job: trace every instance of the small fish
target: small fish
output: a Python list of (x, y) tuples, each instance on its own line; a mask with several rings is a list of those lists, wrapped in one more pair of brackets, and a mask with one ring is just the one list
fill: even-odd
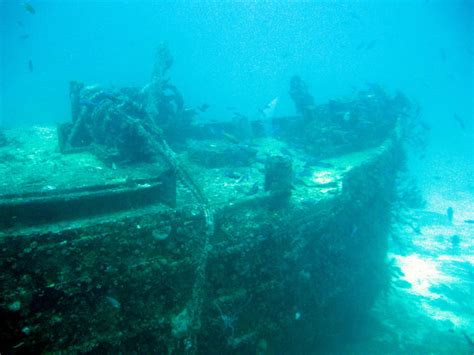
[(445, 50), (442, 48), (440, 48), (440, 56), (443, 62), (447, 62), (446, 61), (447, 58)]
[(232, 106), (226, 106), (226, 110), (231, 111), (235, 111), (238, 109), (236, 107)]
[(424, 130), (429, 131), (431, 130), (431, 126), (427, 123), (423, 121), (419, 121), (420, 126), (424, 129)]
[(241, 142), (234, 136), (228, 133), (224, 132), (222, 134), (224, 138), (231, 142), (231, 143), (238, 144)]
[(464, 119), (463, 119), (458, 115), (456, 113), (454, 114), (453, 115), (454, 120), (458, 123), (461, 129), (465, 131), (466, 129), (466, 125)]
[(17, 25), (20, 27), (24, 27), (24, 26), (23, 22), (18, 20), (17, 22), (16, 20)]
[(203, 112), (207, 111), (210, 107), (210, 105), (208, 104), (202, 104), (202, 105), (198, 107), (198, 110), (202, 112)]
[(274, 114), (275, 109), (278, 103), (279, 99), (280, 98), (276, 97), (268, 103), (264, 108), (259, 110), (262, 114), (264, 118), (272, 118)]
[(370, 50), (374, 48), (377, 43), (377, 40), (375, 39), (369, 42), (368, 43), (365, 47), (365, 50)]
[(34, 69), (32, 60), (30, 59), (28, 62), (28, 68), (30, 73), (32, 73)]
[(356, 236), (358, 232), (358, 228), (357, 226), (353, 226), (351, 233), (350, 238), (352, 238)]
[(360, 50), (364, 48), (366, 44), (365, 42), (360, 42), (358, 46), (357, 45), (356, 50)]
[(89, 99), (87, 99), (83, 98), (79, 100), (79, 105), (87, 107), (97, 107), (97, 103), (94, 102)]
[(94, 101), (100, 102), (104, 100), (108, 99), (114, 102), (120, 101), (120, 100), (113, 92), (106, 90), (102, 90), (99, 94), (94, 97)]
[(470, 219), (466, 219), (468, 220), (464, 220), (464, 223), (473, 224), (474, 224), (474, 220)]
[(448, 221), (449, 223), (453, 223), (454, 211), (455, 210), (451, 207), (448, 207), (446, 210), (446, 217), (448, 217)]
[(106, 296), (106, 299), (110, 305), (114, 308), (118, 308), (117, 309), (121, 308), (121, 303), (116, 299), (110, 296)]
[(19, 38), (23, 40), (30, 38), (29, 37), (29, 35), (27, 34), (22, 34), (24, 35), (20, 35)]
[(35, 8), (28, 2), (24, 2), (23, 5), (24, 9), (29, 13), (31, 14), (35, 14), (36, 12)]
[(450, 238), (451, 243), (453, 248), (455, 248), (459, 247), (459, 246), (461, 239), (459, 235), (455, 234), (456, 235), (452, 235)]
[(348, 13), (348, 14), (350, 18), (351, 18), (357, 21), (361, 22), (361, 19), (359, 15), (355, 13), (351, 12)]

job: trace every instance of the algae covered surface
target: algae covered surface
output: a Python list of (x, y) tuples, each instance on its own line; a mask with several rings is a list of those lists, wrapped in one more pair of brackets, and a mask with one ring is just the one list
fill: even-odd
[(339, 2), (248, 1), (202, 2), (66, 2), (33, 0), (21, 2), (0, 1), (0, 353), (159, 354), (466, 354), (474, 353), (473, 212), (472, 33), (474, 8), (469, 1)]
[[(4, 331), (12, 347), (19, 344), (25, 349), (66, 349), (70, 351), (95, 351), (99, 349), (170, 349), (181, 352), (189, 333), (196, 334), (196, 341), (202, 349), (222, 349), (217, 351), (253, 351), (263, 344), (269, 349), (289, 348), (304, 351), (321, 342), (328, 346), (335, 341), (332, 331), (345, 331), (345, 312), (333, 311), (347, 306), (347, 300), (362, 291), (361, 303), (351, 311), (351, 317), (363, 318), (370, 305), (388, 280), (385, 260), (386, 238), (379, 238), (379, 233), (386, 234), (392, 189), (395, 174), (381, 174), (387, 164), (397, 164), (396, 140), (389, 139), (379, 148), (332, 158), (329, 162), (304, 167), (307, 154), (294, 149), (292, 153), (293, 165), (300, 178), (290, 180), (289, 193), (265, 191), (265, 157), (280, 153), (287, 145), (273, 137), (254, 140), (252, 147), (256, 152), (253, 162), (205, 169), (184, 150), (176, 155), (209, 200), (214, 213), (215, 229), (206, 245), (205, 238), (207, 221), (199, 204), (183, 182), (176, 185), (176, 200), (172, 205), (151, 201), (139, 206), (124, 205), (118, 210), (78, 210), (61, 218), (27, 221), (25, 216), (12, 216), (14, 221), (2, 233), (3, 272), (2, 277), (5, 315), (9, 320)], [(59, 154), (53, 135), (55, 128), (38, 128), (6, 132), (13, 144), (8, 149), (20, 150), (27, 157), (31, 151), (35, 159), (6, 161), (1, 169), (24, 172), (15, 174), (17, 195), (5, 194), (2, 202), (5, 208), (41, 198), (41, 208), (52, 209), (60, 198), (65, 208), (75, 200), (74, 208), (79, 208), (101, 187), (103, 193), (97, 202), (106, 204), (117, 189), (144, 189), (152, 172), (163, 172), (155, 162), (154, 168), (140, 170), (141, 165), (133, 167), (134, 178), (140, 177), (140, 184), (132, 181), (127, 169), (104, 164), (90, 152)], [(200, 303), (199, 329), (193, 329), (192, 307), (197, 296)], [(206, 252), (204, 280), (196, 291), (196, 273)], [(31, 180), (32, 170), (40, 170), (52, 177), (48, 180)], [(380, 203), (379, 208), (369, 212), (359, 209), (369, 201)], [(56, 166), (68, 167), (75, 174), (53, 174)], [(365, 251), (366, 263), (352, 253), (353, 248)], [(214, 141), (202, 145), (218, 150), (227, 148)], [(321, 330), (315, 334), (313, 328), (318, 322)], [(376, 268), (381, 275), (368, 277)], [(288, 342), (287, 333), (292, 333), (293, 342)], [(78, 196), (72, 186), (83, 190)], [(367, 190), (367, 184), (381, 188)], [(356, 194), (358, 204), (351, 203)], [(150, 329), (155, 329), (150, 339)]]

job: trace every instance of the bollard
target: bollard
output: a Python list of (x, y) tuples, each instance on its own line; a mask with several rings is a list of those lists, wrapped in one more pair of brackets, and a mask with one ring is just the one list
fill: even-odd
[(265, 166), (265, 190), (271, 193), (276, 198), (281, 200), (281, 202), (288, 200), (291, 195), (292, 185), (292, 161), (290, 158), (281, 156), (271, 156), (267, 158)]

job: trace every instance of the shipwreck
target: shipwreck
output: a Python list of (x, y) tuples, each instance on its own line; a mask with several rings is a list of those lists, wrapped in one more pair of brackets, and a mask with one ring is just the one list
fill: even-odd
[(298, 113), (292, 117), (261, 117), (253, 120), (240, 115), (229, 121), (196, 124), (196, 109), (186, 108), (182, 95), (166, 75), (173, 61), (166, 46), (160, 46), (150, 83), (143, 88), (108, 89), (70, 82), (71, 121), (55, 127), (36, 127), (4, 130), (7, 143), (0, 147), (0, 309), (2, 321), (0, 340), (1, 352), (166, 353), (227, 353), (272, 354), (307, 353), (315, 349), (329, 349), (362, 327), (377, 296), (386, 289), (390, 278), (386, 255), (397, 176), (404, 163), (403, 147), (411, 103), (401, 94), (390, 96), (375, 84), (346, 98), (316, 105), (303, 80), (294, 76), (289, 89)]

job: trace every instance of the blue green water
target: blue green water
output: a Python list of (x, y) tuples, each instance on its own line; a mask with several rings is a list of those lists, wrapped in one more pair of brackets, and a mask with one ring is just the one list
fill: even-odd
[[(443, 307), (433, 312), (432, 295), (414, 292), (389, 304), (405, 305), (413, 317), (407, 332), (430, 319), (433, 331), (444, 332), (436, 324), (437, 317), (450, 322), (445, 331), (462, 329), (473, 339), (472, 303), (468, 301), (473, 291), (472, 269), (473, 231), (463, 224), (464, 219), (474, 219), (474, 144), (474, 3), (470, 1), (294, 1), (178, 1), (30, 1), (35, 13), (26, 10), (21, 1), (0, 0), (0, 125), (10, 127), (22, 125), (48, 125), (70, 121), (68, 86), (70, 79), (112, 87), (143, 86), (150, 80), (156, 46), (163, 41), (168, 41), (174, 60), (170, 76), (183, 95), (187, 107), (209, 104), (210, 108), (198, 118), (203, 121), (230, 119), (233, 114), (229, 107), (251, 118), (258, 117), (260, 110), (278, 96), (275, 116), (293, 115), (295, 111), (288, 92), (290, 78), (296, 74), (305, 79), (317, 104), (348, 94), (370, 82), (380, 84), (390, 92), (401, 91), (421, 105), (421, 118), (429, 127), (429, 143), (423, 159), (410, 157), (411, 171), (417, 178), (427, 203), (427, 211), (444, 215), (446, 208), (452, 206), (456, 212), (454, 226), (447, 227), (442, 223), (426, 222), (426, 239), (415, 240), (408, 249), (417, 256), (399, 261), (403, 267), (418, 259), (418, 265), (428, 265), (428, 271), (420, 277), (444, 279), (430, 267), (432, 261), (446, 260), (451, 244), (439, 240), (457, 232), (463, 239), (458, 257), (466, 268), (455, 276), (463, 286), (458, 307), (449, 317)], [(389, 324), (393, 314), (380, 312)], [(403, 325), (403, 319), (394, 318), (392, 323)], [(406, 353), (415, 351), (407, 344)], [(461, 335), (453, 341), (464, 341)]]
[[(393, 91), (400, 90), (421, 103), (423, 119), (432, 127), (431, 135), (449, 156), (459, 154), (464, 164), (473, 150), (469, 143), (472, 136), (474, 62), (473, 1), (343, 1), (331, 2), (263, 1), (183, 2), (161, 1), (34, 1), (35, 15), (26, 10), (20, 1), (5, 0), (0, 3), (1, 69), (0, 125), (65, 122), (69, 120), (68, 83), (72, 79), (116, 87), (141, 86), (149, 81), (156, 45), (162, 41), (168, 41), (175, 60), (171, 74), (172, 80), (181, 91), (188, 106), (210, 103), (211, 108), (201, 119), (225, 119), (233, 115), (225, 108), (231, 106), (251, 117), (275, 97), (280, 97), (275, 112), (277, 116), (295, 112), (287, 92), (290, 77), (297, 73), (308, 82), (317, 102), (345, 95), (369, 82), (376, 82)], [(463, 130), (452, 117), (457, 114), (471, 129)], [(464, 169), (457, 169), (456, 173), (463, 174)]]

